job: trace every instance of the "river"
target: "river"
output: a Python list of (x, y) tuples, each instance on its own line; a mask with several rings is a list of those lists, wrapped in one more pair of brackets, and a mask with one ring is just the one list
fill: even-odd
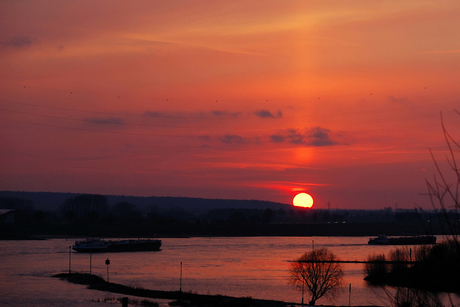
[[(112, 282), (140, 288), (163, 290), (180, 290), (203, 294), (217, 294), (242, 297), (279, 300), (296, 303), (301, 303), (301, 294), (288, 284), (290, 260), (294, 260), (314, 248), (328, 248), (342, 260), (366, 260), (368, 255), (383, 253), (387, 254), (394, 246), (373, 246), (367, 244), (368, 237), (195, 237), (191, 238), (163, 238), (162, 250), (157, 252), (83, 254), (68, 250), (75, 240), (58, 239), (15, 241), (0, 241), (0, 305), (9, 306), (102, 306), (107, 304), (96, 302), (107, 297), (121, 297), (117, 294), (89, 290), (85, 287), (50, 277), (54, 274), (66, 272), (71, 271), (86, 272), (98, 275)], [(316, 304), (326, 304), (348, 306), (368, 305), (389, 306), (388, 292), (395, 293), (392, 289), (387, 290), (371, 287), (364, 281), (363, 264), (346, 263), (344, 267), (344, 286), (339, 296), (331, 301), (321, 298)], [(104, 263), (107, 258), (111, 261), (109, 267)], [(309, 299), (306, 293), (305, 302)]]

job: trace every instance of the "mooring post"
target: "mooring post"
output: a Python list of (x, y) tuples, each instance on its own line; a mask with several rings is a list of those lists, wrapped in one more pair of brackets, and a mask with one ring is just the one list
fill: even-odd
[(105, 263), (107, 267), (107, 283), (109, 283), (109, 268), (110, 260), (107, 258), (105, 262)]
[(69, 274), (71, 274), (71, 246), (69, 246)]
[(303, 307), (304, 303), (304, 283), (302, 280), (302, 293), (301, 304)]
[(351, 299), (351, 282), (349, 285), (349, 302), (348, 306), (350, 307)]
[(182, 292), (182, 286), (181, 288), (182, 282), (182, 262), (180, 262), (180, 292)]

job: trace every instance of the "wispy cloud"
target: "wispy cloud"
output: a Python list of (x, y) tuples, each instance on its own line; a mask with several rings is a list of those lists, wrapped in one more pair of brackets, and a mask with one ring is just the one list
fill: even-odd
[(34, 43), (34, 41), (36, 40), (26, 36), (15, 36), (3, 41), (0, 42), (0, 46), (7, 47), (19, 48), (23, 48), (28, 47)]
[(106, 118), (89, 118), (85, 119), (85, 122), (94, 125), (108, 125), (106, 124), (115, 125), (123, 125), (124, 123), (123, 119), (114, 117), (110, 117)]
[(229, 145), (238, 144), (243, 144), (247, 142), (247, 141), (245, 138), (238, 135), (224, 135), (224, 136), (219, 138), (220, 141), (224, 143)]
[(218, 141), (227, 145), (263, 145), (264, 142), (267, 142), (279, 144), (286, 143), (312, 147), (323, 147), (344, 144), (339, 141), (342, 139), (342, 135), (338, 133), (334, 133), (329, 129), (317, 126), (316, 127), (301, 129), (289, 129), (267, 136), (254, 136), (248, 137), (237, 134), (231, 134), (231, 133), (219, 136), (205, 135), (201, 135), (197, 137), (198, 140), (206, 143)]
[(157, 118), (161, 118), (180, 119), (184, 120), (185, 119), (205, 119), (218, 117), (219, 118), (235, 118), (241, 116), (242, 112), (231, 112), (224, 110), (214, 110), (210, 111), (190, 112), (167, 112), (149, 111), (145, 111), (143, 114), (144, 117)]
[(254, 113), (254, 114), (259, 117), (262, 118), (279, 118), (283, 116), (281, 111), (278, 111), (274, 113), (270, 112), (272, 111), (266, 110), (259, 110)]
[(304, 137), (300, 131), (296, 129), (288, 129), (287, 134), (287, 139), (288, 139), (290, 143), (296, 144), (300, 144), (304, 143)]
[(159, 112), (155, 111), (146, 111), (142, 114), (146, 117), (157, 118), (161, 118), (170, 117), (170, 116), (164, 113)]
[(390, 95), (389, 97), (388, 95), (388, 100), (391, 102), (404, 105), (408, 104), (411, 101), (406, 97), (397, 97)]
[(220, 117), (237, 117), (241, 115), (241, 113), (239, 112), (231, 112), (220, 110), (213, 110), (215, 111), (211, 111), (211, 113), (213, 116)]
[(275, 143), (283, 143), (285, 141), (285, 137), (282, 135), (271, 135), (270, 138), (271, 141)]
[(317, 126), (318, 127), (307, 128), (302, 130), (298, 129), (288, 129), (284, 132), (279, 134), (275, 134), (270, 136), (270, 141), (276, 143), (282, 143), (286, 142), (294, 144), (317, 147), (330, 146), (337, 145), (340, 143), (335, 139), (339, 139), (339, 135), (332, 133), (330, 129), (325, 128)]
[(306, 133), (308, 133), (307, 138), (307, 144), (310, 145), (318, 147), (335, 145), (338, 143), (330, 138), (331, 131), (329, 129), (320, 127), (313, 127)]
[(197, 137), (199, 139), (197, 140), (204, 141), (211, 141), (211, 136), (209, 135), (201, 135)]

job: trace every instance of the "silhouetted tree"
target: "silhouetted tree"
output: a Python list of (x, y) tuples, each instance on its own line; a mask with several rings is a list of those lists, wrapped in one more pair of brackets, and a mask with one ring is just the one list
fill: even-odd
[(152, 219), (158, 217), (159, 213), (158, 205), (154, 204), (150, 204), (144, 208), (144, 211), (149, 219)]
[(64, 217), (68, 223), (72, 223), (76, 218), (77, 216), (76, 212), (72, 210), (70, 210), (66, 211), (63, 215), (64, 215)]
[(272, 220), (274, 216), (274, 214), (273, 210), (272, 210), (268, 208), (264, 210), (263, 217), (263, 223), (269, 224)]
[(277, 215), (281, 217), (283, 217), (287, 215), (287, 211), (284, 209), (278, 209), (277, 211)]
[(72, 197), (64, 201), (64, 203), (60, 205), (59, 210), (61, 216), (65, 216), (69, 211), (73, 211), (76, 215), (77, 218), (81, 218), (88, 214), (89, 212), (94, 211), (98, 216), (102, 216), (106, 214), (108, 210), (108, 198), (103, 195), (84, 194)]
[(32, 201), (28, 199), (13, 197), (0, 197), (0, 208), (5, 209), (17, 209), (22, 210), (26, 212), (33, 212), (34, 207)]
[(303, 255), (295, 261), (291, 263), (290, 270), (290, 283), (302, 292), (305, 290), (309, 292), (312, 296), (309, 304), (314, 306), (318, 299), (324, 296), (328, 298), (334, 297), (338, 292), (342, 284), (343, 276), (342, 264), (334, 262), (338, 260), (335, 255), (326, 248), (322, 248), (308, 252)]
[(323, 221), (328, 222), (326, 221), (330, 221), (331, 217), (330, 213), (329, 211), (325, 211), (323, 214)]
[(312, 215), (312, 219), (314, 222), (316, 224), (318, 220), (319, 216), (319, 215), (318, 211), (314, 210), (316, 211), (313, 211)]
[(449, 290), (449, 292), (460, 292), (460, 248), (457, 241), (451, 240), (447, 240), (439, 244), (416, 248), (415, 253), (415, 258), (417, 262), (412, 268), (417, 284), (421, 283), (427, 287), (439, 290)]
[(137, 211), (137, 207), (136, 204), (133, 204), (129, 202), (124, 201), (120, 201), (113, 205), (110, 211), (114, 216), (119, 217), (129, 218)]
[(44, 212), (42, 210), (38, 210), (33, 213), (33, 218), (35, 222), (41, 223), (45, 221), (46, 220), (46, 216)]
[[(431, 150), (430, 151), (436, 170), (433, 180), (426, 180), (428, 192), (433, 208), (438, 212), (438, 219), (440, 222), (444, 234), (458, 246), (460, 246), (460, 222), (457, 220), (450, 220), (449, 215), (448, 208), (452, 208), (457, 212), (460, 208), (460, 167), (457, 161), (457, 156), (460, 149), (460, 143), (454, 139), (444, 126), (444, 123), (441, 116), (441, 121), (444, 137), (448, 150), (448, 154), (446, 157), (446, 165), (445, 167), (438, 162)], [(460, 114), (457, 110), (456, 112)]]
[[(364, 280), (377, 284), (383, 284), (423, 289), (432, 291), (455, 292), (460, 291), (460, 258), (460, 250), (455, 241), (450, 240), (437, 244), (408, 247), (400, 247), (390, 251), (388, 258), (383, 255), (371, 256), (367, 258), (369, 262), (365, 264), (365, 273), (368, 273)], [(391, 260), (385, 263), (385, 259)], [(415, 259), (413, 263), (408, 262)]]

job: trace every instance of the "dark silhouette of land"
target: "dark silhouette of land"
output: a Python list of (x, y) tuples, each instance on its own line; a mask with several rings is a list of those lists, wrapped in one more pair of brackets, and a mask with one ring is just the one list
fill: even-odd
[[(254, 200), (220, 199), (195, 198), (187, 197), (162, 197), (152, 196), (148, 197), (116, 195), (100, 195), (107, 198), (108, 203), (111, 205), (122, 202), (135, 204), (138, 209), (144, 209), (150, 206), (154, 206), (160, 210), (176, 209), (189, 211), (200, 214), (213, 209), (232, 208), (260, 209), (264, 209), (268, 208), (274, 210), (283, 209), (287, 209), (292, 206), (286, 204), (268, 201)], [(55, 211), (68, 199), (83, 195), (97, 195), (95, 194), (69, 193), (41, 192), (11, 191), (0, 191), (0, 198), (19, 199), (28, 200), (36, 210), (49, 211)]]
[(297, 208), (291, 205), (265, 201), (251, 200), (210, 199), (177, 197), (136, 197), (88, 194), (2, 191), (0, 195), (0, 239), (27, 239), (41, 237), (177, 237), (204, 236), (376, 236), (382, 234), (390, 236), (423, 235), (443, 234), (440, 225), (450, 218), (456, 219), (455, 212), (442, 215), (442, 221), (436, 212), (419, 209), (394, 210), (390, 207), (378, 210), (313, 209)]

